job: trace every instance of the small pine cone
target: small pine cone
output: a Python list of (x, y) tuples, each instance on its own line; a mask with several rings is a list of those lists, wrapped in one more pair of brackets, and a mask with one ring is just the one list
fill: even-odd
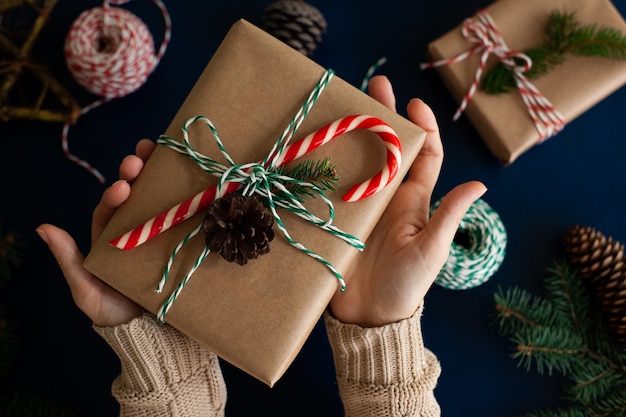
[(310, 56), (316, 48), (327, 28), (327, 23), (323, 15), (318, 9), (302, 0), (278, 0), (268, 6), (265, 10), (263, 17), (263, 24), (266, 31), (305, 55)]
[(565, 250), (572, 265), (577, 268), (581, 276), (586, 279), (594, 297), (598, 304), (611, 329), (621, 344), (626, 345), (626, 261), (624, 255), (624, 245), (604, 235), (597, 230), (591, 227), (574, 226), (568, 230), (564, 238)]
[(270, 250), (269, 243), (274, 239), (274, 219), (270, 212), (260, 201), (256, 196), (246, 197), (238, 193), (232, 192), (222, 198), (216, 199), (209, 207), (203, 223), (206, 245), (211, 251), (218, 252), (227, 262), (235, 262), (241, 265), (245, 265), (249, 259), (255, 259), (260, 255), (267, 254)]
[(612, 280), (616, 278), (616, 275), (623, 273), (625, 260), (624, 255), (624, 246), (623, 244), (605, 236), (600, 232), (592, 227), (574, 226), (567, 231), (564, 239), (565, 245), (565, 249), (569, 257), (570, 262), (577, 268), (582, 276), (588, 279), (594, 280)]

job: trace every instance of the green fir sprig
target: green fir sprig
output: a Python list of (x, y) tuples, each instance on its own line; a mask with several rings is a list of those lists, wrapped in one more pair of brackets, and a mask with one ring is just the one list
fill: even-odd
[[(626, 36), (616, 29), (608, 27), (600, 27), (596, 24), (582, 26), (577, 19), (575, 12), (569, 12), (553, 11), (549, 17), (545, 29), (545, 41), (543, 45), (523, 51), (532, 61), (532, 66), (530, 70), (524, 73), (527, 78), (532, 80), (548, 73), (556, 66), (564, 63), (568, 55), (586, 57), (598, 57), (616, 60), (626, 60)], [(498, 63), (490, 70), (486, 74), (481, 83), (481, 90), (493, 95), (507, 92), (516, 87), (512, 71), (506, 67), (502, 63)]]
[(626, 349), (617, 343), (605, 320), (592, 302), (588, 289), (575, 270), (566, 261), (555, 261), (544, 281), (544, 295), (534, 295), (525, 290), (514, 288), (495, 294), (496, 309), (500, 332), (516, 345), (512, 357), (519, 359), (519, 365), (529, 371), (534, 367), (538, 373), (551, 375), (558, 372), (568, 380), (564, 388), (563, 404), (557, 408), (540, 410), (524, 414), (524, 417), (610, 417), (626, 416)]
[[(339, 179), (337, 173), (336, 166), (331, 162), (330, 158), (325, 158), (321, 160), (306, 160), (299, 164), (289, 171), (284, 173), (281, 168), (280, 173), (300, 181), (307, 182), (317, 187), (323, 191), (334, 191), (337, 183)], [(284, 184), (287, 189), (301, 202), (310, 197), (315, 197), (310, 188), (296, 183), (289, 182)]]

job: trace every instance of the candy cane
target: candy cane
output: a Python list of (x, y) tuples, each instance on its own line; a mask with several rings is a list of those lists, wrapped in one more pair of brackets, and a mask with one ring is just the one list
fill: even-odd
[[(386, 150), (386, 162), (383, 168), (373, 177), (354, 186), (341, 198), (345, 201), (352, 202), (366, 198), (378, 192), (388, 185), (396, 175), (401, 161), (401, 144), (395, 131), (385, 122), (378, 118), (365, 115), (353, 115), (338, 120), (289, 145), (283, 154), (275, 160), (274, 165), (283, 166), (340, 136), (354, 130), (367, 130), (375, 133), (384, 143)], [(111, 245), (124, 250), (133, 249), (208, 207), (216, 197), (217, 185), (214, 185), (151, 219), (130, 231), (110, 241)], [(222, 190), (222, 194), (237, 190), (241, 184), (230, 182)]]

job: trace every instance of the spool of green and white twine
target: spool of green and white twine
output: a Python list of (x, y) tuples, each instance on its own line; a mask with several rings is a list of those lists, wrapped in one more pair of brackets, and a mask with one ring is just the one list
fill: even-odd
[[(435, 283), (449, 289), (469, 289), (481, 285), (494, 275), (501, 265), (505, 255), (507, 240), (507, 233), (499, 215), (493, 208), (482, 199), (478, 199), (472, 205), (462, 219), (451, 247), (448, 259), (436, 278)], [(432, 215), (442, 201), (440, 200), (433, 204), (430, 211)]]

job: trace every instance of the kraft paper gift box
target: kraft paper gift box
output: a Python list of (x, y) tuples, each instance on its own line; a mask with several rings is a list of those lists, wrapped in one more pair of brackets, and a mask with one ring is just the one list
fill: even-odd
[[(269, 253), (242, 266), (224, 261), (218, 254), (210, 254), (195, 272), (165, 317), (165, 321), (205, 346), (222, 358), (271, 386), (282, 376), (300, 350), (333, 295), (339, 291), (338, 280), (324, 265), (290, 245), (277, 228)], [(213, 122), (228, 153), (237, 164), (261, 161), (282, 133), (326, 70), (298, 52), (243, 19), (234, 24), (165, 132), (167, 136), (182, 140), (181, 129), (185, 121), (198, 115), (206, 116)], [(86, 268), (149, 311), (155, 314), (204, 248), (204, 236), (199, 235), (189, 241), (175, 259), (169, 279), (162, 293), (156, 293), (155, 288), (173, 249), (188, 233), (202, 222), (205, 213), (199, 213), (134, 249), (122, 250), (108, 244), (111, 240), (216, 183), (217, 179), (201, 170), (192, 160), (159, 144), (134, 185), (129, 200), (119, 208), (86, 259)], [(363, 130), (355, 130), (324, 145), (292, 164), (304, 159), (319, 160), (329, 156), (335, 165), (340, 179), (337, 190), (326, 194), (334, 203), (336, 212), (335, 225), (365, 242), (423, 144), (425, 132), (335, 75), (330, 82), (295, 135), (294, 141), (337, 119), (354, 114), (368, 114), (384, 120), (395, 130), (402, 144), (402, 161), (396, 178), (381, 192), (358, 202), (343, 202), (340, 197), (353, 185), (371, 177), (382, 168), (386, 160), (384, 144), (374, 133)], [(343, 275), (352, 263), (358, 261), (359, 250), (282, 209), (280, 215), (292, 237), (325, 258)], [(191, 144), (197, 151), (223, 162), (209, 128), (197, 122), (189, 130)], [(317, 198), (306, 200), (312, 211), (321, 217), (329, 210)]]
[[(574, 12), (581, 25), (597, 24), (598, 28), (605, 26), (617, 29), (626, 35), (626, 24), (620, 14), (609, 0), (498, 0), (486, 8), (509, 48), (516, 51), (522, 51), (541, 45), (545, 39), (544, 27), (552, 11)], [(548, 73), (531, 81), (563, 116), (566, 122), (570, 122), (588, 109), (626, 83), (626, 62), (597, 57), (576, 57), (568, 55), (564, 63), (555, 67)], [(478, 88), (464, 112), (493, 154), (505, 165), (511, 163), (522, 154), (539, 143), (540, 136), (517, 89), (498, 95), (489, 95)], [(435, 68), (456, 102), (460, 103), (469, 90), (479, 66), (480, 56), (480, 52), (462, 61)], [(431, 62), (455, 57), (475, 46), (463, 36), (461, 24), (428, 45), (428, 57)], [(491, 56), (487, 62), (486, 71), (496, 63), (496, 58)], [(558, 135), (551, 140), (558, 140)]]

